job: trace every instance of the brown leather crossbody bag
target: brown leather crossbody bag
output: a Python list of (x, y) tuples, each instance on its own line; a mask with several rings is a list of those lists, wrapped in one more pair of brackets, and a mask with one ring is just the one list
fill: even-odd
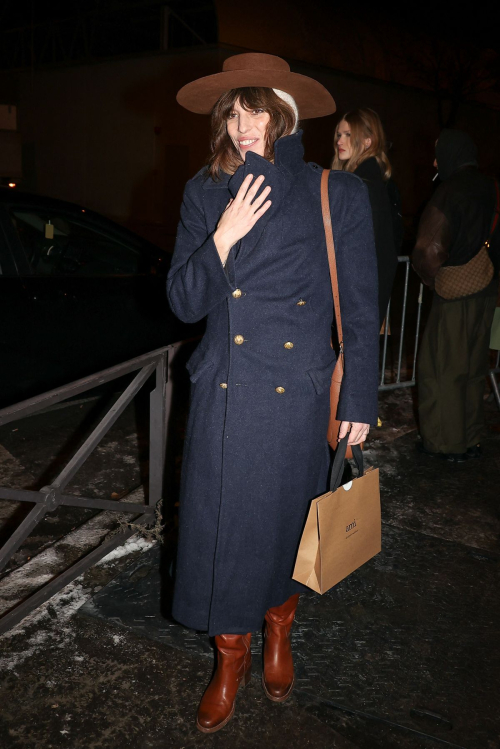
[[(343, 337), (336, 262), (334, 241), (331, 220), (331, 215), (328, 190), (328, 183), (330, 170), (324, 168), (321, 180), (321, 200), (323, 220), (328, 257), (333, 299), (338, 342), (339, 347), (336, 364), (332, 376), (330, 388), (330, 416), (327, 435), (328, 444), (336, 451), (338, 444), (338, 436), (341, 422), (336, 417), (344, 368)], [(346, 458), (352, 458), (352, 451), (349, 445), (346, 452)]]
[(497, 226), (500, 206), (500, 193), (498, 183), (495, 179), (496, 195), (496, 208), (489, 236), (478, 252), (470, 261), (463, 265), (440, 267), (435, 279), (435, 290), (440, 297), (447, 300), (454, 300), (469, 296), (485, 289), (492, 280), (494, 273), (494, 267), (488, 252), (491, 238)]

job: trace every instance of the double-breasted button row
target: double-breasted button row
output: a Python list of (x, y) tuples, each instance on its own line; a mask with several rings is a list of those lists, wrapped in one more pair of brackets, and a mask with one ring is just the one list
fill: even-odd
[[(239, 335), (234, 336), (234, 343), (237, 345), (242, 345), (245, 341), (244, 337), (242, 335), (238, 334)], [(294, 343), (290, 341), (288, 341), (283, 344), (284, 348), (289, 350), (293, 348), (294, 347)]]
[[(284, 394), (286, 389), (281, 386), (279, 386), (275, 388), (276, 393), (280, 394)], [(223, 382), (219, 384), (220, 388), (225, 389), (229, 388), (228, 387), (228, 384), (224, 382)]]
[[(239, 335), (234, 336), (233, 340), (236, 345), (242, 345), (245, 341), (244, 337), (240, 334), (237, 334)], [(290, 341), (286, 341), (283, 345), (285, 349), (290, 350), (294, 348), (294, 343)]]
[[(232, 293), (233, 298), (238, 299), (242, 297), (243, 293), (241, 289), (240, 288), (236, 288)], [(301, 298), (300, 298), (296, 304), (298, 305), (296, 306), (302, 306), (306, 305), (307, 302)]]

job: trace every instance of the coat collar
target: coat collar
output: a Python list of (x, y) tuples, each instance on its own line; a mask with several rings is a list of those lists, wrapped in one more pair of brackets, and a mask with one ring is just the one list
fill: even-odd
[(381, 169), (375, 157), (370, 157), (360, 163), (354, 172), (358, 176), (362, 179), (377, 181), (381, 181), (383, 179)]
[(252, 174), (256, 177), (263, 173), (266, 178), (266, 184), (278, 181), (286, 181), (304, 167), (302, 137), (302, 131), (300, 130), (295, 134), (278, 139), (275, 145), (275, 161), (272, 163), (252, 152), (247, 153), (245, 163), (241, 165), (232, 176), (222, 172), (220, 181), (216, 182), (208, 178), (204, 185), (204, 189), (213, 189), (224, 188), (229, 189), (234, 198), (247, 174)]
[(275, 165), (282, 171), (287, 172), (292, 175), (298, 173), (304, 166), (304, 150), (302, 142), (302, 131), (300, 130), (295, 134), (278, 139), (275, 144)]

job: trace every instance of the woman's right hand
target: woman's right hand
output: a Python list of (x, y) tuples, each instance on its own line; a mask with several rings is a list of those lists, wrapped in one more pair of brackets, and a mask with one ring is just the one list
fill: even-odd
[(249, 174), (243, 182), (234, 199), (230, 200), (218, 223), (214, 236), (214, 241), (222, 263), (226, 262), (230, 249), (251, 230), (260, 217), (271, 207), (271, 200), (265, 201), (271, 191), (271, 187), (267, 186), (255, 201), (254, 199), (265, 178), (262, 174), (252, 183), (253, 175)]

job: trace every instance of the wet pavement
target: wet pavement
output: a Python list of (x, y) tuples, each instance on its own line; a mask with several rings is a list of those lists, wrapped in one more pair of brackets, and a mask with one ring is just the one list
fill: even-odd
[[(174, 623), (168, 617), (172, 545), (158, 546), (135, 537), (58, 594), (1, 640), (0, 746), (11, 749), (89, 748), (101, 749), (214, 746), (219, 747), (337, 747), (341, 749), (410, 749), (445, 746), (481, 749), (500, 748), (500, 643), (499, 560), (500, 415), (494, 404), (488, 403), (483, 458), (454, 466), (417, 453), (411, 389), (382, 394), (380, 411), (383, 427), (373, 431), (366, 453), (367, 462), (380, 466), (383, 515), (383, 551), (324, 597), (307, 592), (300, 601), (294, 634), (297, 686), (290, 701), (280, 706), (267, 701), (259, 683), (261, 635), (253, 637), (254, 675), (249, 687), (239, 695), (235, 719), (221, 732), (210, 737), (197, 733), (193, 720), (200, 696), (210, 677), (213, 661), (209, 640)], [(51, 475), (73, 444), (85, 434), (104, 407), (102, 399), (74, 404), (0, 429), (0, 484), (14, 486), (37, 486)], [(93, 516), (88, 511), (60, 508), (46, 519), (18, 553), (0, 583), (0, 610), (4, 610), (112, 528), (117, 518)], [(139, 409), (130, 408), (124, 414), (75, 479), (72, 491), (109, 498), (130, 490), (140, 494), (144, 473), (145, 442)], [(25, 508), (0, 502), (5, 533), (17, 522)]]

